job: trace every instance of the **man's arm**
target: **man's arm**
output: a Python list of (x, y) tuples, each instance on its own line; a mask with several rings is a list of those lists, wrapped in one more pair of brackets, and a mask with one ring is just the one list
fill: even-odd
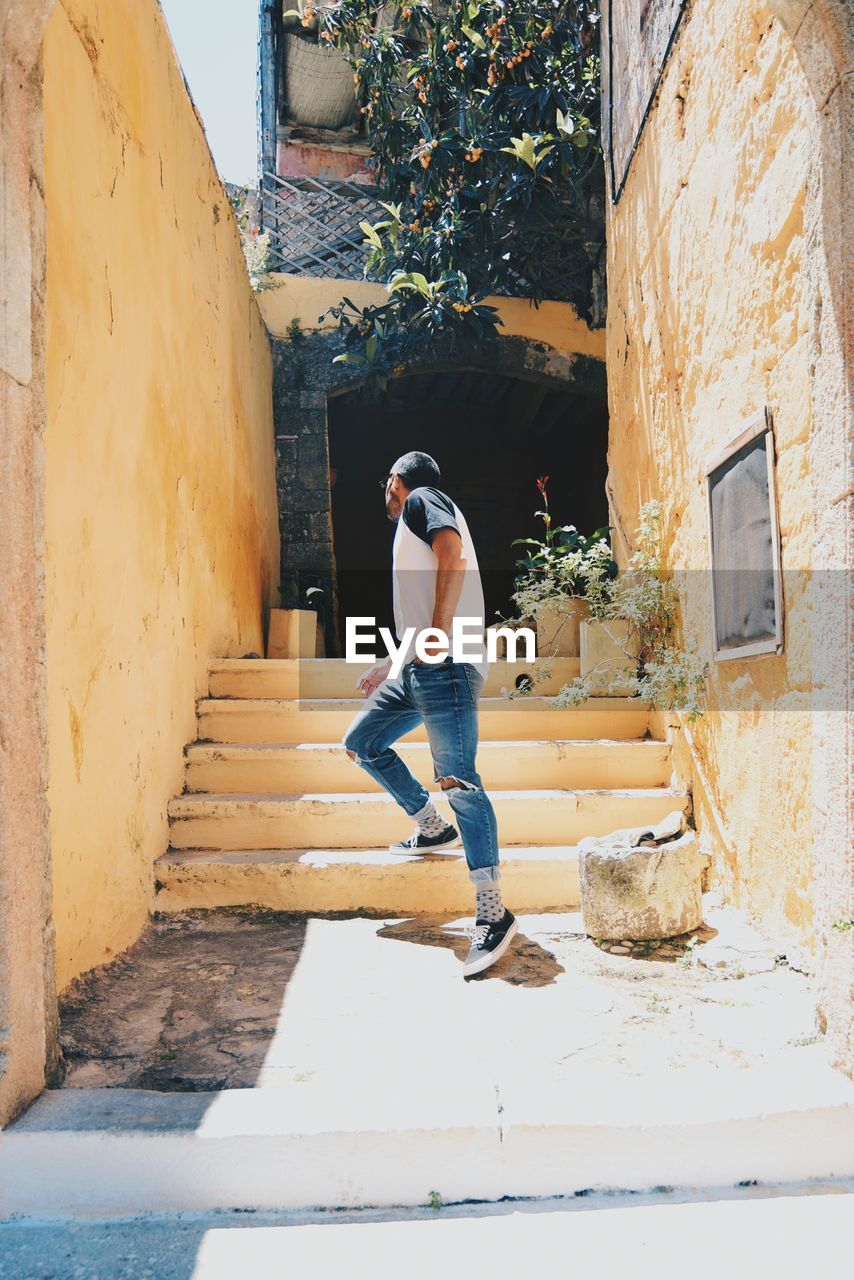
[[(458, 532), (449, 528), (440, 528), (433, 536), (431, 546), (437, 558), (436, 590), (431, 627), (442, 631), (450, 640), (454, 615), (462, 591), (466, 562), (462, 556), (462, 541)], [(438, 652), (441, 646), (428, 644), (424, 646), (427, 652)]]

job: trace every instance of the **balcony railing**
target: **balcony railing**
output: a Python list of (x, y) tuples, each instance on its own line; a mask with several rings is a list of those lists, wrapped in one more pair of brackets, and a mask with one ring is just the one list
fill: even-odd
[[(263, 175), (262, 202), (262, 229), (270, 234), (270, 269), (293, 274), (347, 280), (363, 280), (366, 255), (360, 221), (374, 222), (386, 216), (374, 188), (342, 179), (322, 179), (311, 176), (281, 176), (268, 172)], [(582, 314), (598, 310), (595, 296), (603, 285), (578, 241), (568, 238), (562, 225), (547, 229), (550, 263), (541, 282), (541, 293), (552, 300), (572, 302)], [(495, 292), (519, 298), (531, 297), (534, 291), (529, 281), (508, 265), (506, 283)]]

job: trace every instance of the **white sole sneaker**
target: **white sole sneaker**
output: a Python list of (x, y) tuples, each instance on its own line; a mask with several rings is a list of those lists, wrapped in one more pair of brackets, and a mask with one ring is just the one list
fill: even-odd
[(390, 853), (404, 854), (438, 852), (458, 847), (461, 843), (460, 833), (453, 827), (453, 834), (447, 838), (435, 837), (435, 838), (419, 836), (417, 843), (411, 843), (413, 836), (407, 839), (388, 846)]
[(465, 964), (463, 976), (467, 979), (485, 970), (501, 958), (506, 952), (510, 943), (518, 931), (518, 920), (514, 918), (503, 939), (495, 948), (472, 961)]

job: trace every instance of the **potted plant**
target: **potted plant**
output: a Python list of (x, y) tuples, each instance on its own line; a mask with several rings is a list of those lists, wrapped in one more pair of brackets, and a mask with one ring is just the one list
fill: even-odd
[(579, 705), (594, 693), (625, 694), (643, 699), (650, 706), (678, 712), (690, 722), (703, 714), (707, 663), (700, 656), (695, 642), (682, 646), (678, 638), (678, 590), (671, 574), (666, 568), (663, 548), (662, 511), (659, 502), (650, 501), (641, 508), (637, 536), (638, 547), (626, 571), (588, 595), (591, 618), (581, 625), (593, 628), (610, 641), (611, 651), (591, 661), (596, 645), (586, 638), (586, 663), (579, 678), (561, 688), (552, 705), (563, 707)]
[(608, 593), (609, 585), (617, 571), (608, 542), (609, 527), (601, 527), (588, 537), (581, 535), (573, 525), (556, 526), (549, 510), (547, 485), (550, 477), (542, 476), (536, 482), (545, 508), (535, 514), (544, 521), (544, 539), (529, 538), (515, 539), (512, 545), (529, 547), (528, 554), (516, 563), (521, 572), (515, 580), (512, 598), (522, 618), (532, 620), (536, 628), (538, 657), (567, 656), (578, 657), (580, 653), (580, 624)]
[(283, 583), (281, 593), (281, 608), (271, 609), (268, 633), (267, 657), (276, 659), (309, 658), (324, 656), (323, 630), (318, 616), (317, 605), (323, 589), (315, 585), (301, 590), (295, 580), (289, 579)]
[[(296, 0), (297, 8), (285, 7), (283, 13), (284, 41), (285, 89), (288, 114), (295, 123), (308, 127), (337, 130), (354, 125), (357, 105), (352, 69), (348, 61), (332, 44), (332, 37), (327, 30), (319, 30), (318, 13), (336, 7), (332, 5), (317, 5), (314, 0)], [(283, 0), (288, 7), (293, 0)]]

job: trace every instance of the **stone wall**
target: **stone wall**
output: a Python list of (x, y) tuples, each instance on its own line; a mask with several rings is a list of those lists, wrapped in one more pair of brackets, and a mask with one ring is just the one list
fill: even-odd
[(47, 689), (44, 655), (45, 643), (43, 543), (44, 499), (44, 380), (45, 217), (42, 142), (42, 34), (55, 0), (32, 0), (27, 5), (0, 3), (0, 368), (0, 706), (0, 1126), (20, 1111), (52, 1076), (58, 1052), (48, 805), (46, 795), (48, 768)]
[(783, 653), (711, 665), (710, 712), (692, 731), (690, 779), (710, 817), (704, 835), (716, 847), (718, 873), (732, 901), (749, 909), (772, 931), (791, 935), (818, 976), (838, 1062), (851, 1066), (850, 1007), (842, 1003), (851, 975), (851, 946), (832, 924), (852, 914), (852, 880), (846, 794), (846, 713), (850, 708), (850, 669), (845, 654), (851, 595), (845, 568), (850, 526), (844, 439), (851, 408), (846, 376), (846, 345), (851, 333), (850, 234), (851, 9), (843, 3), (763, 3), (759, 0), (716, 0), (687, 10), (618, 204), (608, 203), (608, 358), (611, 484), (623, 527), (632, 531), (641, 502), (656, 497), (664, 503), (670, 561), (674, 568), (695, 570), (695, 588), (683, 601), (683, 628), (711, 657), (705, 460), (735, 434), (740, 423), (767, 405), (774, 423), (786, 634)]
[(183, 745), (196, 736), (195, 699), (205, 693), (210, 658), (263, 651), (267, 614), (278, 587), (279, 567), (269, 340), (248, 280), (231, 203), (219, 180), (157, 0), (61, 0), (48, 24), (44, 45), (45, 183), (47, 214), (47, 387), (45, 540), (50, 814), (58, 985), (131, 945), (147, 920), (153, 893), (153, 862), (168, 846), (167, 801), (183, 787)]
[(281, 545), (283, 603), (292, 604), (287, 597), (289, 582), (303, 588), (317, 584), (328, 590), (334, 578), (334, 563), (326, 405), (328, 392), (344, 379), (342, 367), (331, 364), (340, 344), (327, 336), (311, 335), (289, 341), (273, 340), (273, 392), (276, 429), (277, 484)]

